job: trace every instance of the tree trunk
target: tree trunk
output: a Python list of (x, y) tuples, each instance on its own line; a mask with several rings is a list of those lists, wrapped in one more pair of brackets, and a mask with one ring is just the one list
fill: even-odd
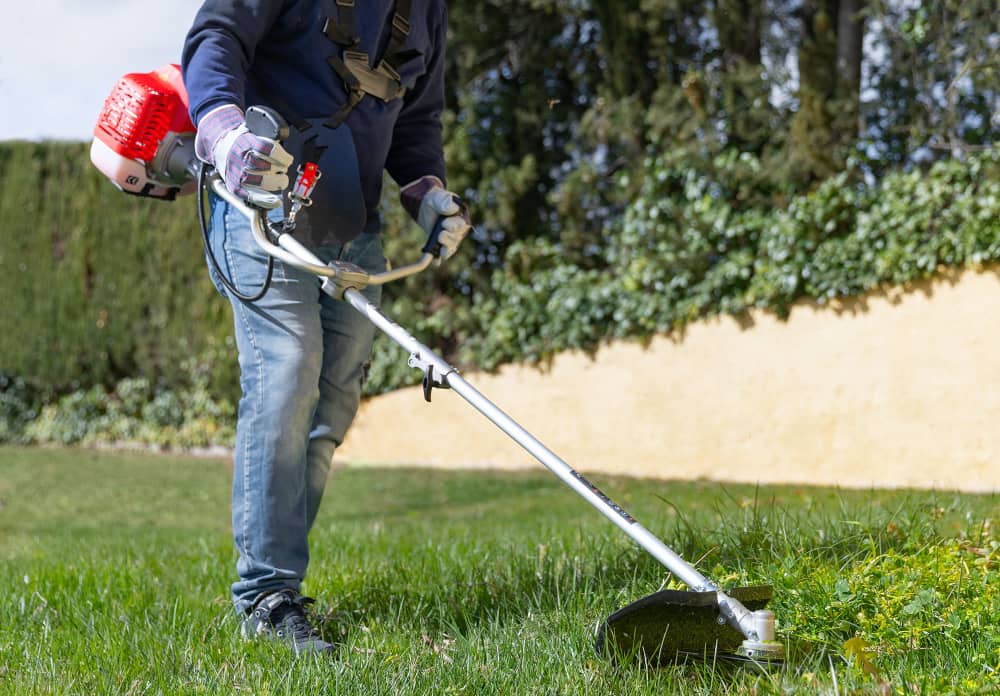
[(740, 58), (751, 64), (760, 64), (761, 58), (762, 0), (717, 0), (715, 6), (715, 21), (719, 37), (719, 42), (726, 59)]
[(845, 97), (852, 96), (860, 91), (863, 47), (864, 17), (862, 13), (866, 0), (839, 0), (837, 27), (837, 68), (838, 78)]
[(802, 35), (798, 56), (800, 85), (799, 94), (799, 109), (792, 122), (792, 160), (800, 175), (808, 181), (826, 178), (843, 170), (852, 145), (858, 134), (862, 52), (863, 48), (863, 18), (861, 14), (866, 0), (803, 0), (801, 13)]

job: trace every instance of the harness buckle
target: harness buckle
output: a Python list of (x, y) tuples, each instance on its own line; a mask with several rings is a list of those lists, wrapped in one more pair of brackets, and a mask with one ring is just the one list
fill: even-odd
[(372, 96), (387, 102), (400, 97), (405, 93), (405, 88), (401, 85), (399, 73), (383, 60), (374, 70), (369, 64), (369, 55), (365, 52), (345, 50), (343, 54), (343, 64), (351, 78), (349, 84)]
[[(407, 18), (404, 17), (398, 13), (394, 13), (392, 24), (393, 27), (405, 36), (409, 36), (410, 30), (410, 24)], [(351, 1), (353, 5), (353, 0), (351, 0)]]
[(343, 62), (349, 66), (356, 65), (369, 66), (369, 56), (367, 52), (354, 50), (345, 50), (343, 54)]

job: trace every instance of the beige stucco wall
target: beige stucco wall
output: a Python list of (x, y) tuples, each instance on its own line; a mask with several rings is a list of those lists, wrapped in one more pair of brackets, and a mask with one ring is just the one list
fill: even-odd
[[(728, 317), (697, 323), (678, 338), (658, 337), (649, 346), (620, 342), (601, 349), (594, 358), (576, 352), (558, 356), (547, 371), (513, 365), (496, 374), (466, 373), (467, 379), (578, 470), (663, 478), (832, 484), (851, 487), (896, 486), (1000, 491), (1000, 281), (996, 273), (969, 271), (889, 296), (878, 294), (836, 309), (804, 303), (796, 306), (786, 322), (761, 312), (741, 322)], [(537, 467), (541, 466), (451, 391), (436, 391), (433, 405), (424, 403), (419, 389), (406, 389), (367, 401), (338, 457), (354, 462), (452, 467)]]

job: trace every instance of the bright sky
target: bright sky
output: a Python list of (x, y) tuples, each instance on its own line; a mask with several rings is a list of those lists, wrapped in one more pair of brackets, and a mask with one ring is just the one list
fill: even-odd
[(4, 18), (0, 25), (0, 140), (53, 138), (79, 140), (89, 140), (103, 101), (119, 77), (130, 72), (148, 72), (168, 62), (179, 62), (184, 37), (202, 0), (0, 0)]

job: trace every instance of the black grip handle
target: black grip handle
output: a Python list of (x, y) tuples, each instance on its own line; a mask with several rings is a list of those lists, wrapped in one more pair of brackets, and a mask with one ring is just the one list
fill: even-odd
[(446, 219), (444, 216), (440, 216), (437, 221), (424, 246), (421, 253), (431, 253), (434, 257), (439, 257), (443, 248), (439, 240), (440, 234), (443, 230), (443, 224)]
[(245, 120), (248, 130), (255, 135), (278, 141), (282, 141), (288, 138), (290, 134), (290, 128), (287, 122), (277, 111), (269, 107), (259, 105), (255, 105), (248, 108), (245, 114)]
[[(429, 253), (440, 259), (443, 247), (439, 240), (440, 235), (443, 230), (444, 221), (449, 218), (441, 214), (438, 218), (422, 250), (422, 253)], [(468, 217), (468, 207), (462, 199), (454, 194), (451, 200), (459, 206), (458, 216)]]

